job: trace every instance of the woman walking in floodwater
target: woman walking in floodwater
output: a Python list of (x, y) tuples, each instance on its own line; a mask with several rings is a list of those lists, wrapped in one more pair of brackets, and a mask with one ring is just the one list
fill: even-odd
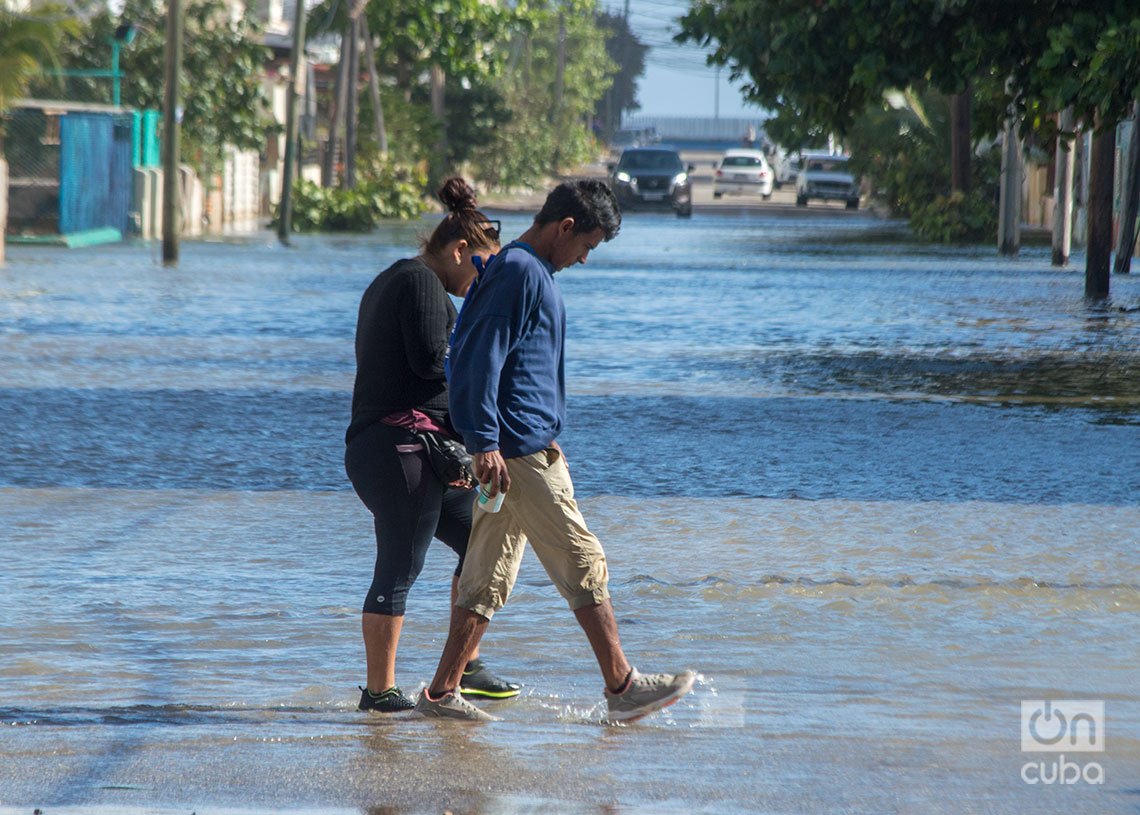
[[(433, 470), (424, 438), (427, 433), (454, 439), (447, 414), (448, 398), (443, 366), (456, 311), (448, 295), (464, 297), (476, 274), (475, 261), (484, 262), (499, 250), (499, 227), (476, 208), (475, 192), (462, 178), (447, 178), (437, 195), (449, 211), (414, 258), (401, 259), (377, 276), (361, 298), (355, 341), (357, 369), (353, 393), (351, 422), (346, 433), (345, 469), (358, 496), (374, 516), (377, 550), (373, 578), (363, 604), (362, 627), (367, 666), (367, 683), (361, 690), (359, 709), (385, 712), (411, 710), (415, 703), (398, 688), (395, 675), (395, 659), (405, 613), (407, 594), (422, 568), (432, 537), (440, 539), (460, 556), (452, 582), (452, 599), (467, 547), (475, 490), (470, 482), (445, 483)], [(464, 694), (500, 698), (518, 695), (521, 686), (497, 678), (482, 664), (477, 651), (469, 655), (462, 688)]]

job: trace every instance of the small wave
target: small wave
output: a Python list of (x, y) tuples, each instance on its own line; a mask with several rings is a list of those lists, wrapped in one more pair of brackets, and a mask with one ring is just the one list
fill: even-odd
[(144, 725), (189, 726), (224, 722), (229, 724), (260, 722), (271, 716), (325, 714), (331, 711), (325, 707), (289, 706), (257, 707), (253, 706), (213, 706), (180, 704), (172, 705), (144, 705), (97, 707), (54, 707), (50, 709), (12, 708), (0, 708), (0, 725), (15, 726), (53, 726), (57, 727), (103, 725)]
[(935, 578), (927, 580), (918, 580), (906, 575), (891, 579), (879, 578), (858, 579), (844, 575), (818, 578), (800, 576), (764, 575), (753, 581), (742, 581), (719, 575), (709, 575), (695, 579), (672, 582), (648, 575), (637, 575), (620, 582), (628, 586), (651, 586), (674, 589), (699, 588), (733, 588), (752, 589), (790, 586), (813, 588), (837, 587), (863, 589), (882, 589), (937, 588), (969, 591), (998, 589), (1023, 592), (1027, 590), (1074, 591), (1115, 591), (1140, 593), (1140, 584), (1123, 582), (1075, 582), (1039, 579), (1024, 577), (1008, 580), (995, 580), (983, 578)]
[(627, 585), (655, 585), (666, 586), (671, 584), (650, 575), (644, 574), (637, 574), (623, 581)]

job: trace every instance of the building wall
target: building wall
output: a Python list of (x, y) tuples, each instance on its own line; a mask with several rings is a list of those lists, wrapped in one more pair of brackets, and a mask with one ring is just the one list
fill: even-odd
[(223, 162), (222, 185), (222, 226), (227, 227), (244, 224), (257, 220), (261, 213), (260, 198), (260, 157), (258, 152), (253, 150), (241, 150), (227, 145)]
[(284, 126), (286, 121), (288, 85), (277, 76), (267, 76), (264, 83), (265, 92), (270, 101), (272, 116), (275, 122), (281, 124), (281, 132), (267, 134), (264, 156), (262, 187), (263, 192), (261, 204), (262, 214), (268, 214), (280, 199), (280, 187), (283, 168), (285, 145)]

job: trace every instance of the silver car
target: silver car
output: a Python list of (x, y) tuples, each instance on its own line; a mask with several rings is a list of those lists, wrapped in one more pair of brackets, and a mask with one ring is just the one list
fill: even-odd
[(848, 158), (844, 156), (824, 154), (805, 154), (802, 159), (802, 165), (796, 181), (796, 206), (806, 206), (809, 200), (841, 200), (845, 202), (848, 209), (857, 209), (859, 205), (860, 188), (858, 181), (848, 168)]
[(727, 151), (718, 163), (714, 176), (713, 189), (714, 198), (719, 198), (726, 194), (759, 194), (766, 200), (772, 196), (774, 175), (764, 153), (760, 150), (748, 149), (732, 149)]

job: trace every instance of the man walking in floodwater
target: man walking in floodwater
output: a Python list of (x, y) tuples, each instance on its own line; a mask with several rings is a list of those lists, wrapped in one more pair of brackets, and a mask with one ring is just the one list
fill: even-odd
[(449, 395), (450, 417), (474, 460), (474, 469), (483, 493), (474, 520), (447, 641), (435, 676), (418, 700), (416, 710), (425, 715), (487, 721), (494, 718), (464, 699), (458, 691), (466, 657), (481, 638), (492, 615), (504, 606), (513, 587), (527, 540), (583, 628), (604, 677), (610, 721), (631, 721), (672, 704), (691, 689), (696, 675), (690, 669), (677, 674), (641, 674), (625, 659), (608, 590), (608, 571), (602, 545), (589, 530), (577, 506), (565, 458), (556, 440), (565, 419), (564, 337), (565, 313), (561, 294), (553, 279), (554, 272), (585, 261), (590, 251), (617, 235), (622, 218), (614, 195), (601, 180), (565, 182), (551, 192), (530, 228), (517, 240), (505, 246), (480, 275), (468, 293), (451, 340)]

